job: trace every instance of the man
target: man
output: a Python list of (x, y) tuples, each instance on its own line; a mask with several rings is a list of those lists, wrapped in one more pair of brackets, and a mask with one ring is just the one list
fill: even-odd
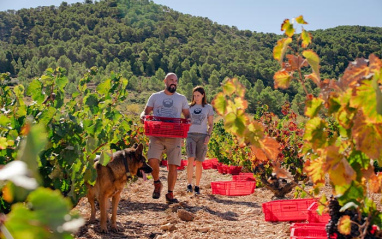
[[(166, 195), (166, 202), (170, 204), (174, 203), (178, 203), (178, 199), (174, 198), (173, 191), (174, 190), (177, 178), (177, 166), (180, 166), (181, 162), (181, 144), (184, 139), (178, 138), (156, 137), (150, 136), (148, 154), (147, 152), (148, 163), (153, 169), (152, 174), (154, 181), (154, 191), (152, 195), (153, 199), (159, 199), (161, 192), (163, 186), (159, 178), (159, 160), (163, 152), (166, 152), (168, 160), (168, 192)], [(180, 94), (176, 93), (178, 83), (178, 79), (175, 73), (168, 73), (164, 80), (165, 86), (164, 90), (151, 95), (141, 116), (142, 124), (146, 114), (149, 115), (152, 111), (154, 116), (176, 118), (180, 118), (182, 113), (186, 119), (189, 119), (190, 115), (188, 103), (186, 97)]]

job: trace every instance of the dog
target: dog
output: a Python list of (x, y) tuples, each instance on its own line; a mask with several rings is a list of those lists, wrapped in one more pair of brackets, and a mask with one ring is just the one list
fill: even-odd
[(91, 213), (90, 222), (94, 222), (96, 213), (95, 200), (98, 200), (101, 216), (100, 224), (101, 232), (108, 233), (107, 223), (108, 219), (107, 210), (108, 198), (112, 198), (112, 207), (111, 230), (117, 233), (118, 229), (116, 223), (117, 206), (120, 200), (120, 195), (128, 179), (136, 175), (139, 177), (145, 177), (145, 174), (152, 172), (152, 168), (146, 163), (146, 159), (142, 154), (143, 148), (143, 144), (134, 144), (133, 147), (115, 152), (111, 161), (106, 166), (102, 166), (96, 159), (95, 166), (97, 173), (96, 182), (94, 186), (87, 184), (88, 190), (87, 197), (91, 207)]

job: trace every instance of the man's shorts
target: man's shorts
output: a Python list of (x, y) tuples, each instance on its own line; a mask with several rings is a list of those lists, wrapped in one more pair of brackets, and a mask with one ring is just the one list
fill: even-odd
[(148, 151), (147, 156), (148, 159), (153, 158), (159, 159), (160, 161), (163, 152), (165, 152), (167, 155), (168, 164), (171, 164), (179, 166), (181, 165), (181, 143), (183, 139), (179, 138), (173, 138), (157, 137), (149, 136), (149, 147)]
[(186, 148), (188, 158), (193, 157), (198, 161), (203, 162), (205, 159), (207, 151), (208, 148), (206, 144), (204, 144), (205, 139), (207, 136), (207, 134), (195, 133), (188, 133), (187, 139), (186, 142)]

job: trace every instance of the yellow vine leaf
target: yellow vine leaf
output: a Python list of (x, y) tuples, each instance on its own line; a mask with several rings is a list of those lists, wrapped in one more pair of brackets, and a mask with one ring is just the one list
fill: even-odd
[(258, 122), (254, 121), (253, 121), (249, 123), (245, 132), (245, 140), (246, 142), (250, 142), (250, 144), (255, 145), (258, 147), (260, 147), (260, 145), (259, 141), (263, 139), (264, 137), (264, 128), (262, 124)]
[(304, 20), (302, 15), (298, 16), (300, 17), (295, 18), (296, 22), (300, 24), (309, 24)]
[(292, 79), (292, 78), (288, 72), (284, 70), (281, 70), (275, 73), (273, 78), (275, 82), (275, 86), (274, 84), (275, 89), (279, 88), (284, 89), (288, 88)]
[(221, 92), (217, 94), (217, 95), (212, 102), (212, 104), (217, 112), (217, 113), (221, 115), (225, 115), (227, 108), (226, 110), (228, 104), (224, 94)]
[(311, 178), (314, 184), (316, 185), (325, 183), (325, 174), (326, 172), (324, 168), (325, 164), (322, 157), (321, 159), (321, 157), (313, 160), (308, 160), (306, 161), (304, 166), (304, 170)]
[(312, 38), (311, 34), (304, 30), (303, 30), (301, 34), (302, 41), (301, 45), (304, 49), (305, 48), (312, 42)]
[(274, 59), (280, 62), (281, 62), (288, 46), (292, 41), (292, 38), (283, 38), (279, 40), (278, 40), (276, 45), (273, 50), (273, 55)]
[(319, 57), (314, 51), (310, 50), (304, 50), (302, 54), (307, 60), (309, 64), (312, 68), (313, 72), (317, 75), (318, 78), (320, 76), (319, 71), (319, 65), (320, 61)]
[(235, 101), (234, 105), (235, 105), (237, 109), (245, 109), (243, 110), (247, 109), (248, 105), (248, 101), (243, 98), (237, 97), (236, 99), (235, 97), (234, 103)]
[(289, 19), (285, 19), (281, 26), (281, 31), (285, 31), (285, 33), (288, 37), (292, 37), (294, 33), (295, 29), (293, 28), (293, 24), (291, 24)]
[(319, 112), (323, 105), (324, 101), (320, 98), (319, 98), (316, 97), (311, 100), (307, 100), (306, 104), (305, 115), (309, 117), (309, 118), (313, 118), (317, 116)]
[(236, 90), (236, 88), (232, 79), (229, 79), (223, 86), (223, 91), (225, 95), (229, 96), (233, 95)]
[(361, 151), (365, 153), (369, 158), (374, 159), (378, 159), (382, 158), (382, 122), (379, 123), (367, 122), (363, 114), (358, 114), (355, 120), (354, 125), (352, 129), (352, 136), (354, 139), (356, 144), (356, 148)]
[(244, 113), (244, 110), (238, 110), (236, 114), (232, 112), (227, 114), (225, 117), (225, 120), (224, 125), (227, 131), (231, 132), (236, 135), (240, 137), (242, 137), (245, 130), (246, 130), (247, 124), (247, 118)]
[(351, 232), (351, 220), (349, 215), (344, 215), (339, 219), (338, 226), (338, 230), (341, 234), (345, 235), (349, 235)]
[(382, 123), (382, 115), (378, 113), (377, 109), (378, 99), (379, 97), (382, 102), (382, 94), (380, 89), (378, 88), (377, 79), (373, 77), (373, 80), (366, 80), (361, 83), (361, 85), (354, 89), (352, 96), (350, 100), (350, 106), (356, 108), (360, 108), (363, 112), (368, 121), (376, 123)]
[(14, 198), (13, 193), (11, 188), (10, 190), (11, 185), (9, 182), (7, 185), (2, 188), (2, 196), (4, 200), (10, 203), (13, 202)]
[(380, 71), (382, 67), (382, 63), (381, 59), (378, 58), (375, 54), (371, 54), (369, 57), (369, 65), (370, 71), (375, 72), (380, 72)]
[(245, 95), (245, 88), (240, 82), (237, 78), (233, 78), (232, 81), (233, 84), (236, 90), (235, 92), (237, 96), (241, 97), (242, 99)]
[(369, 179), (369, 188), (371, 192), (375, 193), (379, 193), (381, 190), (382, 174), (382, 173), (378, 173), (377, 175), (373, 173)]
[(327, 161), (328, 167), (330, 167), (328, 171), (330, 179), (333, 184), (338, 186), (345, 185), (349, 185), (353, 182), (352, 181), (356, 179), (356, 173), (349, 163), (346, 159), (342, 158), (339, 162), (334, 163), (330, 162)]

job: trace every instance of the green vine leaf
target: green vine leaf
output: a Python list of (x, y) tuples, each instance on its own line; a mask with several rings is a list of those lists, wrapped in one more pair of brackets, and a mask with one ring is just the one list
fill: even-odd
[(312, 38), (311, 34), (304, 30), (303, 30), (301, 34), (302, 41), (301, 45), (304, 49), (305, 48), (310, 44), (312, 43)]
[(309, 24), (304, 20), (302, 15), (298, 16), (300, 17), (295, 18), (296, 22), (299, 24)]
[(292, 41), (292, 39), (290, 38), (284, 38), (277, 41), (277, 45), (274, 47), (273, 51), (273, 55), (274, 59), (280, 62), (280, 64), (282, 60), (288, 46)]
[(304, 50), (302, 54), (307, 60), (309, 64), (312, 68), (313, 71), (316, 75), (318, 77), (320, 76), (319, 69), (319, 65), (320, 61), (319, 57), (314, 51), (310, 50)]
[(305, 132), (303, 138), (308, 141), (311, 142), (314, 149), (320, 148), (325, 146), (327, 143), (328, 134), (326, 130), (327, 126), (326, 122), (319, 118), (318, 116), (307, 121), (305, 128)]
[(324, 102), (321, 98), (316, 98), (316, 97), (311, 100), (307, 100), (306, 104), (305, 115), (309, 117), (309, 118), (313, 118), (317, 116), (319, 112), (322, 107)]

